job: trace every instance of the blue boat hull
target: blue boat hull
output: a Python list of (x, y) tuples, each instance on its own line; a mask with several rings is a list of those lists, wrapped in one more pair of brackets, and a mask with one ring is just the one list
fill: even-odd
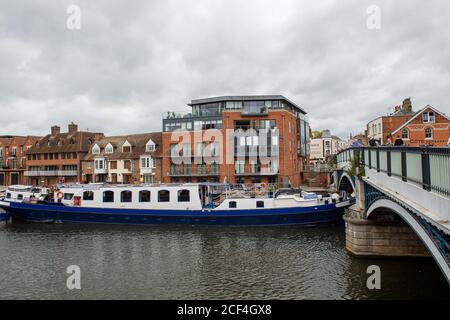
[(154, 225), (211, 225), (234, 226), (263, 226), (286, 225), (311, 225), (341, 223), (344, 207), (337, 208), (335, 204), (321, 205), (316, 207), (300, 208), (259, 209), (255, 210), (225, 210), (221, 211), (211, 210), (156, 210), (89, 208), (77, 207), (68, 207), (60, 205), (50, 204), (9, 203), (4, 209), (15, 219), (39, 222), (74, 223), (115, 224)]

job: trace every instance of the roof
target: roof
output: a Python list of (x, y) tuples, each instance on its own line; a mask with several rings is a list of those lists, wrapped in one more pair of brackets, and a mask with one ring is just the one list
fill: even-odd
[(415, 119), (422, 114), (425, 110), (430, 109), (436, 113), (440, 114), (448, 120), (450, 121), (450, 119), (445, 113), (441, 112), (433, 107), (429, 105), (426, 106), (417, 112), (416, 113), (414, 116), (404, 123), (398, 128), (391, 132), (391, 135), (395, 134), (397, 132), (402, 129), (409, 124)]
[(28, 154), (50, 153), (71, 152), (88, 152), (91, 144), (98, 137), (104, 134), (98, 133), (79, 131), (71, 133), (67, 133), (49, 134), (39, 140), (29, 149), (27, 151)]
[[(138, 159), (142, 155), (147, 154), (153, 157), (162, 157), (162, 132), (156, 132), (154, 133), (148, 133), (129, 135), (105, 137), (95, 140), (90, 147), (89, 152), (83, 159), (88, 161), (92, 160), (96, 157), (101, 156), (106, 156), (109, 160), (132, 159)], [(149, 140), (152, 140), (155, 144), (155, 151), (150, 152), (146, 151), (146, 145)], [(127, 140), (132, 146), (132, 152), (122, 152), (122, 147)], [(111, 143), (114, 148), (114, 152), (106, 154), (105, 151), (105, 147)], [(97, 144), (101, 149), (100, 154), (92, 154), (92, 148)]]
[(296, 104), (282, 95), (248, 95), (244, 96), (221, 96), (206, 98), (199, 99), (195, 99), (191, 101), (190, 106), (197, 104), (202, 104), (218, 102), (231, 101), (250, 101), (273, 100), (284, 100), (292, 105), (302, 113), (306, 114), (306, 111)]

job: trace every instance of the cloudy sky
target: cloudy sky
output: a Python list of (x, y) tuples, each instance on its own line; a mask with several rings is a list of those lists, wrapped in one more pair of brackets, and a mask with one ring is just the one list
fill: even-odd
[[(69, 121), (77, 122), (81, 129), (114, 134), (160, 131), (163, 111), (184, 110), (191, 99), (222, 95), (283, 94), (307, 110), (313, 130), (329, 129), (343, 137), (362, 131), (368, 120), (386, 113), (406, 97), (411, 97), (415, 110), (429, 104), (444, 112), (450, 114), (450, 2), (446, 0), (407, 0), (385, 1), (346, 0), (342, 1), (316, 0), (151, 0), (116, 1), (108, 0), (0, 0), (0, 134), (46, 134), (52, 124), (60, 124), (64, 129)], [(67, 27), (68, 7), (73, 4), (81, 9), (81, 28), (72, 30)], [(381, 11), (381, 29), (369, 29), (366, 21), (374, 16), (366, 12), (370, 5), (377, 5)]]

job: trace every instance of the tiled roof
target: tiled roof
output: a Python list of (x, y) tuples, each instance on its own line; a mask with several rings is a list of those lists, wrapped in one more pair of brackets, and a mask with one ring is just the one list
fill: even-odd
[[(130, 135), (118, 136), (104, 137), (101, 139), (95, 141), (91, 146), (88, 154), (84, 158), (84, 160), (92, 160), (96, 157), (101, 156), (106, 156), (109, 160), (130, 159), (139, 159), (140, 155), (147, 154), (156, 158), (162, 156), (162, 132), (156, 132), (154, 133), (149, 133)], [(146, 151), (146, 145), (149, 140), (152, 140), (155, 144), (155, 151), (149, 152)], [(127, 140), (132, 145), (132, 152), (122, 152), (122, 147)], [(114, 146), (114, 153), (105, 153), (105, 147), (110, 143)], [(101, 150), (100, 154), (93, 154), (92, 149), (95, 145), (99, 146)]]
[(92, 143), (96, 138), (103, 135), (100, 133), (77, 131), (78, 132), (68, 133), (50, 134), (42, 138), (33, 145), (27, 152), (28, 154), (41, 153), (48, 153), (71, 152), (88, 152)]

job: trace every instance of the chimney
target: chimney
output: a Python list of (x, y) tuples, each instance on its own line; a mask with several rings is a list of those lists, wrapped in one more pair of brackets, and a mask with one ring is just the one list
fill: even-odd
[(68, 125), (68, 132), (71, 133), (76, 133), (78, 130), (78, 125), (77, 125), (72, 122), (70, 122), (72, 123)]
[(51, 135), (55, 135), (60, 134), (60, 127), (56, 125), (54, 126), (52, 126), (51, 129)]
[(411, 100), (410, 98), (406, 98), (403, 102), (402, 107), (403, 112), (407, 113), (411, 113), (412, 111), (412, 105)]
[(394, 113), (396, 113), (400, 112), (401, 108), (401, 107), (402, 106), (398, 105), (394, 107)]

